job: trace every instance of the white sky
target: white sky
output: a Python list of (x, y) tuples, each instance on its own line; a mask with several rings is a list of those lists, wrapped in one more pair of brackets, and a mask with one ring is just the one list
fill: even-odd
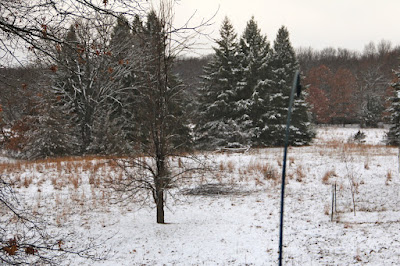
[[(391, 41), (393, 45), (400, 45), (399, 19), (400, 5), (400, 0), (180, 0), (175, 7), (175, 17), (176, 25), (182, 24), (196, 12), (193, 24), (197, 21), (211, 17), (219, 10), (214, 20), (214, 24), (208, 28), (206, 32), (212, 32), (211, 37), (218, 38), (222, 20), (227, 15), (240, 38), (248, 20), (253, 14), (263, 34), (267, 35), (268, 40), (272, 43), (279, 28), (284, 25), (288, 28), (292, 44), (295, 48), (300, 47), (312, 47), (316, 49), (322, 49), (330, 46), (336, 48), (347, 48), (353, 50), (362, 51), (365, 45), (372, 41), (378, 43), (383, 39)], [(213, 51), (209, 48), (214, 44), (209, 41), (202, 53), (209, 53)], [(202, 43), (207, 42), (201, 38)]]

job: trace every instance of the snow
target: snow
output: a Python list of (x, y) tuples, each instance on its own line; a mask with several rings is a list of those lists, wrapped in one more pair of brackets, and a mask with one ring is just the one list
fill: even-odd
[(377, 145), (381, 145), (385, 144), (385, 138), (387, 130), (375, 128), (361, 129), (355, 126), (345, 127), (346, 128), (340, 127), (331, 126), (329, 127), (325, 127), (319, 128), (318, 132), (317, 141), (327, 142), (332, 141), (338, 141), (343, 143), (348, 142), (350, 138), (351, 138), (359, 131), (363, 132), (366, 136), (365, 140), (366, 144)]
[[(32, 185), (16, 187), (22, 198), (28, 199), (38, 212), (50, 214), (59, 225), (59, 230), (76, 232), (82, 240), (91, 237), (112, 238), (104, 242), (99, 252), (110, 251), (108, 260), (97, 262), (71, 257), (73, 265), (276, 265), (278, 257), (280, 197), (280, 180), (283, 148), (252, 149), (245, 153), (206, 153), (207, 160), (216, 170), (203, 175), (194, 174), (192, 180), (183, 184), (181, 188), (172, 190), (167, 199), (166, 224), (162, 225), (155, 223), (155, 209), (151, 203), (112, 203), (109, 197), (112, 192), (100, 182), (110, 176), (118, 176), (118, 170), (107, 165), (100, 159), (48, 163), (24, 164), (10, 168), (4, 173), (14, 179), (32, 177)], [(382, 146), (385, 129), (362, 129), (367, 136), (364, 144), (348, 143), (350, 137), (357, 133), (358, 128), (327, 127), (318, 129), (317, 137), (311, 146), (289, 148), (285, 205), (284, 250), (284, 265), (397, 265), (400, 260), (400, 182), (398, 173), (397, 148)], [(337, 183), (337, 212), (331, 222), (332, 186)], [(220, 193), (192, 193), (208, 185), (220, 189)], [(354, 217), (350, 183), (356, 188), (355, 198), (356, 212)], [(335, 173), (323, 182), (324, 175), (330, 170)], [(78, 186), (73, 185), (74, 178), (78, 178)]]

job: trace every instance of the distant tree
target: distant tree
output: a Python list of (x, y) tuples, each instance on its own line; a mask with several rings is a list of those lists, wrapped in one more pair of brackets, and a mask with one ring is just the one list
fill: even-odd
[(356, 81), (354, 76), (349, 69), (340, 68), (334, 75), (332, 81), (332, 86), (333, 88), (329, 96), (330, 106), (330, 110), (332, 113), (332, 123), (340, 123), (344, 124), (353, 122), (355, 120), (356, 112), (355, 105), (354, 92), (356, 89)]
[(173, 68), (173, 74), (177, 76), (182, 82), (184, 87), (187, 88), (184, 92), (187, 102), (185, 103), (186, 107), (186, 111), (189, 116), (193, 124), (197, 124), (198, 116), (197, 111), (199, 95), (199, 90), (197, 89), (201, 86), (202, 80), (203, 70), (210, 60), (211, 56), (207, 56), (197, 57), (180, 57), (176, 58)]
[(320, 65), (320, 66), (310, 69), (305, 78), (304, 83), (308, 88), (308, 93), (307, 102), (310, 104), (311, 108), (310, 110), (313, 118), (316, 123), (329, 123), (331, 120), (332, 114), (330, 110), (328, 96), (332, 89), (331, 81), (333, 77), (331, 72), (329, 68), (324, 65)]
[(296, 55), (299, 62), (300, 67), (304, 73), (308, 73), (312, 68), (316, 67), (316, 65), (319, 60), (319, 56), (318, 51), (315, 50), (311, 47), (300, 47), (296, 49)]
[(389, 121), (391, 125), (391, 126), (387, 134), (387, 138), (386, 140), (388, 145), (396, 145), (396, 146), (400, 145), (400, 71), (396, 71), (395, 73), (396, 77), (394, 81), (391, 85), (394, 91), (393, 90), (393, 95), (390, 99), (390, 106), (387, 111), (390, 115), (390, 119)]
[(20, 153), (26, 142), (25, 132), (29, 129), (30, 125), (28, 117), (33, 114), (36, 104), (34, 97), (39, 93), (38, 89), (43, 79), (41, 74), (44, 70), (29, 66), (25, 68), (6, 68), (0, 69), (0, 101), (2, 122), (0, 123), (1, 145), (15, 155)]
[(358, 89), (356, 92), (358, 94), (357, 101), (355, 101), (357, 111), (360, 121), (361, 126), (372, 127), (377, 127), (379, 122), (383, 122), (383, 116), (382, 114), (385, 108), (386, 91), (388, 84), (387, 78), (382, 69), (383, 67), (382, 63), (372, 63), (370, 64), (366, 64), (359, 68), (359, 72), (356, 73), (356, 77)]
[(37, 104), (34, 111), (28, 116), (26, 116), (30, 125), (28, 129), (24, 134), (26, 140), (21, 150), (21, 157), (28, 159), (37, 159), (75, 154), (76, 150), (78, 147), (74, 128), (68, 119), (69, 115), (59, 104), (59, 98), (53, 97), (55, 95), (45, 89), (42, 90), (42, 92), (32, 98), (34, 99)]
[(199, 110), (199, 121), (196, 127), (196, 140), (200, 148), (213, 149), (220, 147), (236, 147), (248, 144), (248, 136), (242, 129), (241, 125), (235, 121), (236, 115), (235, 107), (236, 91), (238, 82), (240, 81), (239, 62), (237, 54), (238, 46), (236, 38), (237, 36), (231, 23), (227, 17), (223, 21), (220, 31), (220, 38), (217, 42), (218, 47), (214, 48), (215, 53), (209, 64), (204, 68), (204, 83), (200, 89)]
[(138, 108), (135, 104), (135, 94), (131, 88), (134, 82), (134, 72), (135, 58), (134, 37), (132, 33), (132, 26), (125, 17), (122, 15), (117, 18), (115, 23), (111, 30), (111, 34), (107, 39), (109, 38), (109, 43), (104, 43), (107, 48), (105, 60), (108, 60), (108, 66), (104, 65), (102, 67), (106, 66), (109, 78), (104, 84), (99, 84), (99, 86), (108, 87), (108, 91), (105, 96), (106, 98), (98, 108), (98, 113), (94, 121), (93, 141), (90, 146), (89, 150), (95, 153), (110, 154), (128, 154), (132, 149), (132, 135), (136, 125), (134, 116), (132, 116), (134, 108)]

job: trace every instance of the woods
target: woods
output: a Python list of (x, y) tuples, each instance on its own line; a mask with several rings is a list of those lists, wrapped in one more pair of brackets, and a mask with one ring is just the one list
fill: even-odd
[[(46, 1), (30, 4), (14, 2), (2, 3), (0, 28), (3, 39), (0, 46), (5, 59), (20, 63), (19, 67), (2, 65), (0, 91), (0, 144), (5, 153), (15, 158), (32, 160), (53, 157), (95, 155), (112, 155), (129, 158), (120, 165), (131, 172), (115, 189), (124, 192), (145, 188), (157, 207), (157, 222), (164, 223), (164, 192), (173, 186), (178, 177), (171, 170), (170, 159), (198, 151), (231, 148), (254, 148), (282, 146), (291, 84), (295, 70), (300, 69), (305, 93), (295, 100), (291, 131), (290, 144), (298, 146), (309, 145), (315, 136), (315, 124), (359, 124), (363, 127), (376, 127), (386, 123), (394, 124), (388, 136), (388, 144), (397, 144), (397, 81), (392, 72), (400, 52), (399, 47), (392, 47), (391, 42), (368, 43), (362, 53), (342, 49), (328, 48), (318, 51), (308, 48), (294, 48), (291, 43), (289, 29), (284, 26), (280, 27), (273, 41), (263, 34), (255, 18), (250, 18), (243, 32), (238, 34), (228, 17), (223, 20), (212, 54), (197, 58), (182, 58), (179, 53), (190, 47), (193, 35), (187, 32), (196, 32), (207, 23), (179, 28), (174, 27), (174, 1), (162, 1), (156, 7), (140, 1), (106, 1), (99, 3), (71, 0), (62, 5), (54, 1)], [(21, 45), (27, 47), (29, 63), (19, 62)], [(16, 17), (34, 11), (34, 20)]]
[[(292, 46), (292, 27), (280, 26), (273, 36), (267, 36), (254, 16), (249, 17), (242, 32), (238, 32), (229, 17), (224, 18), (221, 25), (214, 25), (206, 18), (196, 25), (190, 24), (195, 14), (177, 26), (174, 13), (180, 1), (70, 0), (63, 1), (40, 0), (36, 1), (1, 1), (0, 6), (0, 256), (0, 262), (11, 264), (67, 264), (74, 259), (100, 261), (108, 259), (108, 249), (115, 254), (123, 250), (114, 262), (125, 263), (129, 256), (141, 264), (157, 264), (161, 257), (175, 265), (183, 256), (168, 260), (170, 254), (183, 254), (196, 236), (186, 233), (192, 228), (201, 238), (208, 221), (220, 215), (221, 229), (209, 230), (213, 247), (235, 242), (229, 249), (247, 265), (246, 249), (239, 250), (238, 240), (214, 233), (225, 230), (224, 226), (238, 220), (225, 212), (243, 204), (242, 211), (248, 208), (250, 202), (260, 206), (243, 220), (253, 220), (242, 235), (256, 234), (263, 224), (265, 234), (274, 234), (276, 210), (276, 189), (282, 164), (280, 147), (284, 144), (289, 98), (294, 74), (299, 73), (303, 91), (294, 101), (289, 140), (293, 153), (289, 158), (288, 184), (294, 201), (289, 201), (300, 222), (315, 229), (315, 218), (336, 236), (358, 225), (350, 220), (343, 227), (326, 223), (325, 185), (339, 185), (342, 206), (335, 222), (340, 225), (349, 209), (344, 191), (350, 189), (354, 214), (386, 213), (387, 218), (398, 211), (395, 199), (398, 183), (394, 178), (396, 154), (400, 136), (400, 48), (387, 41), (366, 44), (363, 52), (330, 47), (321, 50)], [(219, 36), (213, 40), (213, 52), (188, 58), (182, 51), (199, 52), (192, 47), (201, 35), (204, 27), (219, 28)], [(320, 235), (319, 229), (295, 241), (304, 253), (323, 260), (321, 250), (308, 250), (308, 243), (320, 243), (311, 235)], [(276, 253), (263, 243), (258, 262)], [(196, 262), (205, 262), (196, 245), (194, 253), (186, 257)], [(157, 224), (149, 226), (148, 220), (140, 220), (148, 209)], [(375, 221), (359, 219), (360, 223), (378, 227), (382, 222)], [(338, 131), (336, 126), (356, 125), (358, 131), (344, 129)], [(171, 220), (177, 214), (187, 220), (186, 224)], [(363, 254), (370, 259), (376, 251), (368, 248)], [(379, 198), (377, 207), (370, 199), (372, 194)], [(175, 213), (175, 203), (186, 210)], [(360, 198), (368, 199), (355, 205), (360, 190)], [(383, 192), (389, 192), (393, 200), (389, 202)], [(175, 235), (179, 247), (170, 245)], [(155, 255), (155, 261), (144, 259), (150, 254)], [(301, 202), (309, 204), (299, 211)], [(390, 224), (396, 228), (396, 217)], [(388, 250), (385, 256), (394, 260)], [(109, 245), (109, 239), (119, 237)], [(182, 235), (190, 240), (182, 242)], [(101, 236), (96, 239), (93, 232)]]

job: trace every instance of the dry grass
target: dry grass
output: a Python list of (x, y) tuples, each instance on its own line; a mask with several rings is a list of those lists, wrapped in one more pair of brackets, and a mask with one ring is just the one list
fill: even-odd
[(370, 169), (369, 164), (369, 160), (368, 160), (364, 162), (364, 169), (369, 170)]
[[(397, 151), (393, 147), (384, 145), (377, 145), (361, 143), (348, 143), (341, 140), (330, 140), (321, 144), (317, 144), (313, 145), (318, 149), (319, 154), (322, 156), (333, 156), (338, 153), (338, 151), (344, 152), (348, 154), (359, 155), (364, 156), (368, 159), (370, 155), (375, 155), (390, 156), (395, 155)], [(366, 163), (367, 168), (369, 163)]]
[(233, 173), (235, 169), (235, 165), (233, 161), (231, 161), (231, 160), (227, 162), (227, 169), (229, 173)]
[(392, 173), (389, 169), (386, 175), (386, 180), (385, 184), (388, 185), (389, 185), (389, 184), (392, 180)]
[(79, 175), (75, 175), (69, 179), (71, 180), (70, 181), (75, 189), (78, 189), (81, 182), (80, 176)]
[(225, 165), (223, 161), (221, 161), (219, 165), (219, 171), (225, 171)]
[(296, 170), (296, 181), (298, 182), (302, 182), (305, 177), (305, 175), (302, 167), (301, 165), (297, 167)]
[(322, 178), (322, 183), (326, 185), (330, 184), (330, 179), (333, 177), (337, 176), (334, 170), (330, 170), (326, 172)]
[(324, 209), (324, 213), (326, 216), (330, 216), (330, 214), (331, 208), (329, 204), (325, 204)]
[(26, 189), (27, 188), (31, 185), (33, 181), (33, 177), (31, 176), (27, 176), (24, 178), (23, 185)]
[(265, 164), (263, 169), (264, 177), (267, 180), (278, 180), (279, 176), (278, 172), (275, 168), (268, 164)]
[(264, 180), (277, 180), (278, 178), (278, 172), (271, 164), (267, 162), (265, 163), (261, 163), (258, 161), (255, 162), (254, 160), (250, 161), (246, 169), (241, 171), (249, 174), (253, 174), (257, 176), (261, 174)]

